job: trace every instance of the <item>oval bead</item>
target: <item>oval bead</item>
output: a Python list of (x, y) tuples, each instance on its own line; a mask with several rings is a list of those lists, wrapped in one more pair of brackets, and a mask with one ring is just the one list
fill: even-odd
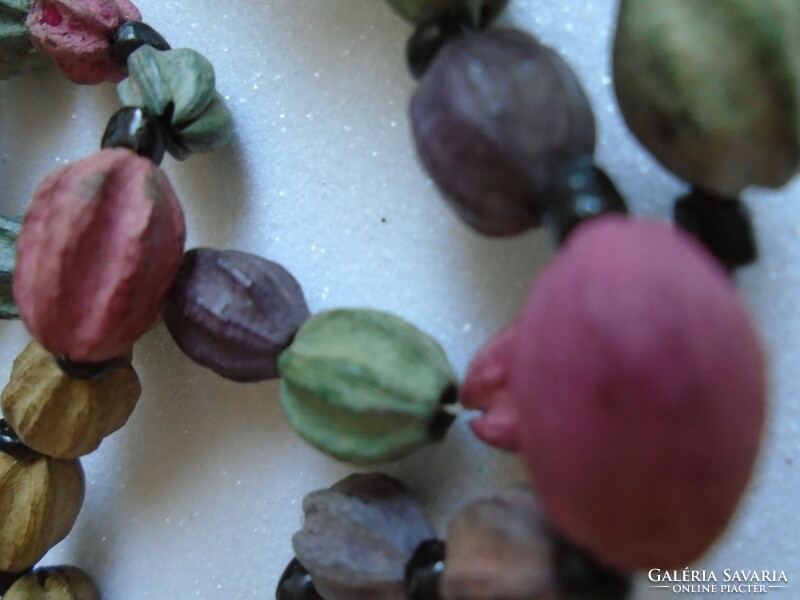
[(378, 472), (350, 475), (329, 489), (313, 492), (303, 499), (304, 521), (303, 528), (292, 537), (292, 545), (298, 560), (307, 569), (318, 592), (326, 600), (405, 600), (405, 575), (406, 565), (422, 542), (436, 536), (434, 531), (416, 499), (399, 481)]
[(169, 124), (166, 141), (167, 149), (176, 159), (184, 160), (193, 153), (213, 151), (227, 143), (233, 135), (232, 117), (221, 95), (215, 92), (215, 75), (212, 64), (198, 52), (185, 48), (164, 51), (160, 51), (150, 46), (144, 46), (132, 53), (128, 59), (129, 77), (117, 86), (118, 99), (123, 106), (141, 107), (162, 118), (162, 125)]
[(135, 371), (127, 360), (118, 359), (109, 372), (97, 380), (75, 379), (65, 374), (51, 355), (35, 342), (31, 342), (14, 361), (9, 382), (3, 391), (0, 400), (4, 417), (25, 444), (40, 453), (57, 458), (76, 458), (94, 451), (104, 438), (122, 427), (132, 413), (141, 392), (141, 387)]
[(277, 365), (278, 356), (289, 344), (298, 328), (310, 315), (301, 287), (290, 273), (278, 264), (254, 255), (236, 251), (224, 251), (198, 247), (187, 252), (163, 310), (164, 322), (177, 344), (189, 357), (226, 378), (244, 382), (275, 378), (279, 375)]
[(615, 88), (621, 111), (632, 132), (657, 160), (677, 176), (705, 190), (723, 196), (735, 196), (748, 186), (782, 187), (800, 168), (800, 59), (800, 3), (779, 0), (715, 2), (687, 0), (624, 0), (620, 6), (613, 56)]
[(96, 84), (104, 82), (118, 82), (125, 78), (127, 72), (116, 63), (112, 56), (112, 40), (117, 29), (124, 21), (139, 21), (142, 15), (129, 0), (33, 0), (26, 21), (34, 45), (43, 53), (53, 58), (62, 74), (75, 84)]
[(765, 409), (764, 355), (758, 339), (725, 271), (688, 235), (662, 225), (617, 217), (600, 217), (577, 228), (553, 262), (540, 275), (517, 322), (513, 370), (508, 389), (517, 403), (520, 426), (517, 441), (550, 520), (565, 538), (615, 568), (682, 568), (699, 557), (725, 528), (748, 481), (759, 444)]
[(289, 422), (304, 439), (322, 451), (344, 461), (361, 464), (371, 464), (396, 459), (440, 438), (442, 421), (449, 425), (453, 418), (442, 411), (442, 405), (453, 400), (456, 377), (441, 347), (428, 335), (396, 316), (371, 310), (344, 309), (320, 313), (307, 320), (300, 328), (293, 342), (279, 357), (281, 403)]
[(84, 496), (84, 480), (83, 471), (78, 460), (59, 460), (36, 454), (26, 458), (18, 459), (0, 451), (0, 555), (0, 570), (9, 572), (22, 570), (33, 565), (53, 546), (64, 538), (71, 529), (78, 515)]
[(32, 572), (18, 579), (4, 596), (2, 600), (100, 600), (100, 593), (88, 574), (78, 568), (69, 566), (58, 566), (56, 567), (38, 568)]
[(512, 30), (493, 30), (481, 33), (467, 33), (445, 45), (430, 65), (411, 102), (411, 115), (415, 139), (421, 161), (443, 194), (464, 221), (479, 232), (489, 235), (511, 235), (538, 225), (546, 205), (548, 191), (569, 161), (594, 150), (595, 140), (594, 118), (589, 103), (574, 74), (559, 55), (523, 32)]
[(106, 149), (65, 167), (48, 176), (37, 189), (24, 220), (18, 240), (17, 261), (12, 289), (23, 321), (35, 339), (51, 354), (66, 356), (75, 362), (100, 362), (124, 355), (155, 320), (180, 264), (185, 236), (182, 211), (166, 176), (151, 161), (125, 149)]

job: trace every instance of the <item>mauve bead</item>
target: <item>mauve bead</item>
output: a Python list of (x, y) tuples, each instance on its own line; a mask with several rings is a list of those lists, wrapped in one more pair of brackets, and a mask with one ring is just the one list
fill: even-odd
[(440, 189), (462, 219), (477, 231), (489, 235), (511, 235), (539, 225), (549, 191), (568, 162), (582, 155), (593, 153), (595, 142), (594, 118), (589, 103), (572, 70), (553, 50), (544, 46), (527, 34), (516, 30), (493, 30), (480, 33), (467, 33), (445, 45), (428, 68), (411, 103), (412, 124), (420, 159)]
[(129, 0), (33, 0), (26, 21), (33, 43), (39, 51), (53, 58), (63, 75), (73, 83), (84, 84), (95, 84), (105, 82), (118, 82), (126, 77), (126, 70), (117, 64), (112, 55), (112, 41), (119, 26), (125, 21), (139, 21), (142, 15)]
[(164, 307), (163, 316), (165, 325), (180, 348), (193, 360), (234, 381), (249, 382), (279, 377), (277, 357), (291, 342), (298, 328), (310, 315), (301, 287), (292, 275), (281, 265), (255, 255), (232, 250), (226, 251), (207, 248), (196, 248), (187, 252)]
[(726, 273), (700, 245), (681, 231), (649, 222), (608, 215), (584, 224), (573, 233), (552, 263), (541, 273), (517, 321), (512, 374), (508, 391), (516, 400), (519, 422), (518, 444), (545, 509), (557, 532), (610, 566), (622, 569), (651, 568), (682, 568), (698, 558), (724, 530), (747, 483), (758, 448), (765, 410), (764, 356), (761, 345)]
[(37, 188), (24, 220), (17, 244), (17, 258), (13, 281), (13, 292), (21, 317), (32, 336), (51, 354), (67, 356), (73, 362), (102, 362), (126, 354), (136, 339), (150, 328), (155, 320), (180, 264), (185, 236), (183, 213), (166, 176), (152, 161), (126, 149), (104, 149), (52, 173)]

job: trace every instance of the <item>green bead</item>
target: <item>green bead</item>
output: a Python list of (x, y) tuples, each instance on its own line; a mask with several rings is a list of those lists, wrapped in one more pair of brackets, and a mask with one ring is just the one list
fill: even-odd
[(24, 22), (29, 9), (30, 0), (0, 0), (0, 80), (4, 80), (16, 75), (44, 65), (48, 60), (35, 50)]
[(733, 197), (749, 186), (781, 187), (797, 172), (800, 162), (800, 2), (792, 0), (728, 0), (721, 2), (702, 0), (622, 0), (614, 48), (614, 83), (622, 114), (636, 137), (661, 163), (679, 177), (711, 193)]
[(344, 461), (359, 464), (372, 464), (395, 459), (441, 437), (437, 424), (451, 420), (443, 416), (442, 403), (454, 400), (456, 377), (441, 347), (428, 335), (399, 318), (389, 314), (368, 310), (346, 309), (320, 313), (309, 319), (299, 329), (293, 342), (279, 357), (279, 367), (282, 377), (280, 390), (282, 406), (290, 423), (304, 439), (322, 451)]
[(385, 0), (400, 16), (413, 23), (419, 24), (442, 14), (445, 10), (452, 2), (452, 0)]
[(191, 153), (212, 151), (227, 143), (232, 135), (232, 118), (221, 96), (215, 92), (215, 75), (211, 63), (200, 54), (190, 49), (159, 51), (149, 46), (143, 46), (128, 58), (129, 77), (117, 86), (117, 95), (122, 105), (141, 107), (169, 122), (170, 129), (166, 148), (178, 159), (186, 159)]
[(13, 218), (0, 217), (0, 319), (15, 319), (19, 317), (18, 311), (13, 299), (12, 290), (12, 278), (15, 265), (16, 243), (21, 227), (21, 217)]

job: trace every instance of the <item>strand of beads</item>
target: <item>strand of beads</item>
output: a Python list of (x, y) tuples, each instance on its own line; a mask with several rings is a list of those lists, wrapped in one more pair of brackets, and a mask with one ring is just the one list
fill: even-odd
[[(35, 338), (15, 361), (9, 382), (2, 394), (2, 485), (0, 503), (6, 517), (0, 530), (0, 570), (4, 571), (2, 592), (7, 600), (54, 597), (95, 599), (100, 596), (88, 576), (75, 568), (47, 568), (28, 573), (48, 549), (65, 537), (76, 520), (84, 495), (84, 475), (78, 458), (89, 453), (127, 421), (142, 391), (132, 361), (131, 346), (155, 321), (180, 264), (185, 236), (182, 210), (165, 174), (158, 167), (165, 150), (180, 159), (219, 147), (231, 138), (231, 117), (214, 88), (214, 69), (200, 54), (188, 49), (172, 50), (161, 36), (141, 21), (138, 10), (126, 0), (3, 2), (18, 49), (3, 55), (6, 76), (34, 64), (27, 43), (53, 58), (65, 77), (78, 84), (122, 81), (117, 94), (125, 107), (112, 117), (102, 139), (102, 150), (52, 174), (38, 187), (21, 227), (16, 220), (3, 220), (3, 317), (20, 317)], [(24, 18), (26, 37), (18, 34)]]

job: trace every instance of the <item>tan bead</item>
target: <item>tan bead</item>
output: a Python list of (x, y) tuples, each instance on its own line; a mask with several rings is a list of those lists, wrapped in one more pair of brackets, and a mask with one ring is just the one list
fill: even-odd
[(96, 380), (75, 379), (65, 374), (57, 364), (54, 358), (36, 342), (31, 342), (14, 361), (9, 383), (3, 391), (0, 401), (5, 419), (25, 444), (38, 452), (57, 458), (77, 458), (95, 450), (104, 438), (124, 425), (132, 412), (141, 393), (141, 387), (134, 369), (127, 360), (120, 360), (107, 374)]
[(533, 495), (528, 489), (516, 488), (495, 496), (479, 500), (462, 509), (450, 523), (447, 533), (447, 556), (439, 593), (444, 600), (556, 600), (560, 597), (557, 590), (555, 569), (552, 565), (552, 536)]
[(53, 546), (64, 538), (73, 526), (83, 501), (84, 493), (84, 475), (78, 460), (60, 460), (36, 454), (19, 459), (0, 451), (0, 570), (8, 572), (20, 571), (34, 564)]
[(18, 579), (3, 597), (3, 600), (100, 600), (99, 592), (90, 577), (80, 569), (68, 566), (59, 566), (38, 569)]

